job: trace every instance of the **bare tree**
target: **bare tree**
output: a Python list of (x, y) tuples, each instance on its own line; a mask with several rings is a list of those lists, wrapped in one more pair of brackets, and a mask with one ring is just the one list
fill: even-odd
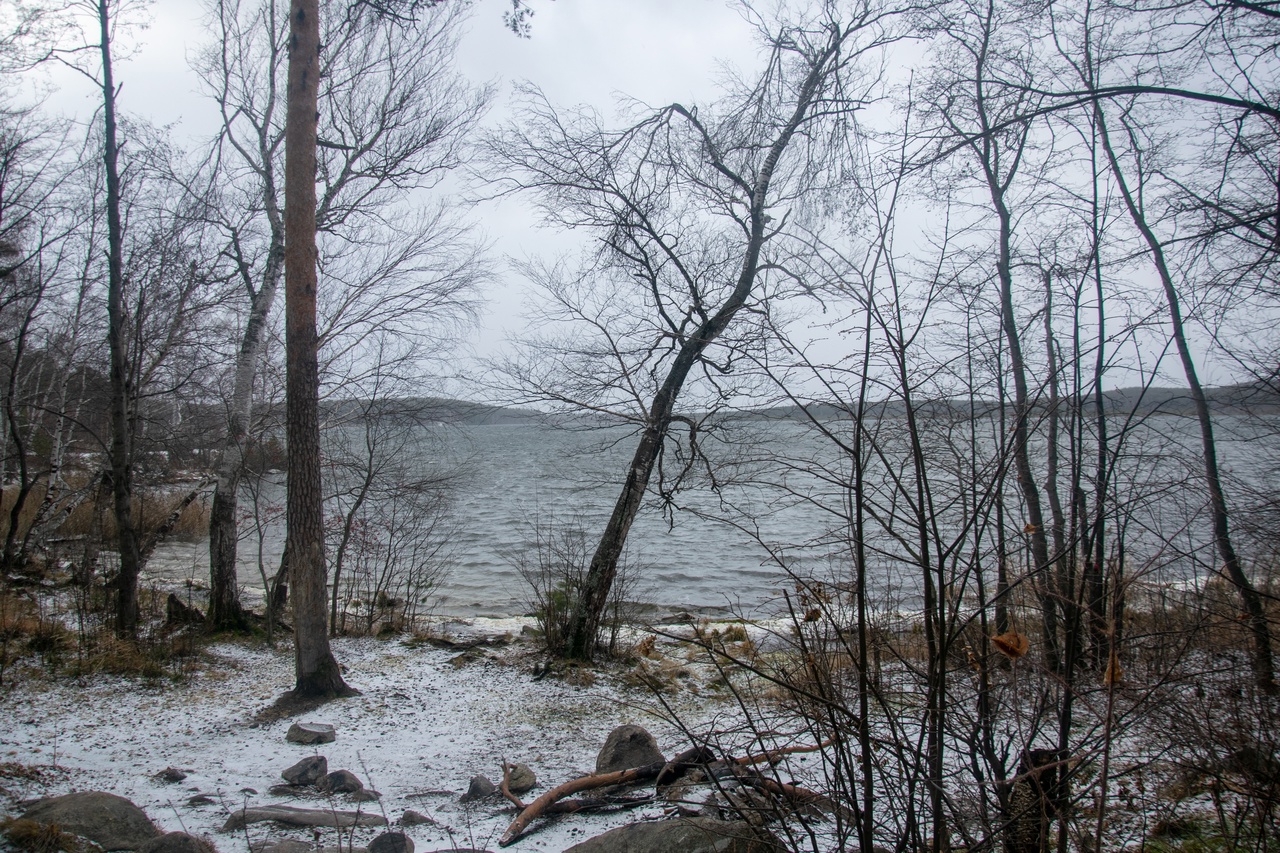
[(452, 473), (421, 465), (420, 459), (433, 454), (434, 436), (429, 422), (432, 412), (415, 393), (419, 386), (412, 375), (399, 375), (397, 367), (413, 368), (413, 361), (400, 362), (396, 335), (385, 332), (376, 335), (374, 360), (378, 361), (367, 382), (343, 388), (349, 396), (329, 403), (330, 419), (325, 432), (325, 452), (328, 522), (334, 553), (331, 577), (330, 630), (335, 635), (352, 629), (373, 632), (376, 621), (393, 630), (404, 629), (418, 612), (428, 610), (449, 563), (449, 501), (454, 485)]
[[(1159, 216), (1150, 210), (1155, 175), (1175, 176), (1171, 183), (1194, 201), (1193, 210), (1207, 221), (1211, 242), (1223, 237), (1235, 249), (1241, 249), (1247, 279), (1274, 263), (1276, 230), (1270, 222), (1274, 182), (1262, 186), (1266, 201), (1238, 197), (1237, 166), (1243, 160), (1244, 172), (1255, 172), (1260, 163), (1251, 153), (1253, 143), (1273, 136), (1280, 120), (1269, 91), (1258, 85), (1256, 63), (1241, 60), (1266, 52), (1251, 25), (1261, 20), (1264, 30), (1273, 23), (1246, 6), (1227, 13), (1210, 12), (1215, 24), (1201, 28), (1182, 17), (1180, 8), (1167, 11), (1157, 9), (1140, 16), (1141, 26), (1155, 25), (1156, 47), (1167, 42), (1171, 56), (1157, 63), (1154, 52), (1134, 56), (1117, 46), (1103, 24), (1112, 22), (1083, 16), (1076, 24), (1078, 52), (1064, 56), (1085, 93), (1077, 98), (1088, 103), (1106, 161), (1130, 220), (1158, 276), (1169, 320), (1170, 335), (1196, 412), (1214, 542), (1225, 575), (1237, 591), (1246, 612), (1254, 644), (1254, 667), (1257, 686), (1268, 694), (1276, 692), (1271, 634), (1262, 599), (1244, 570), (1230, 532), (1230, 514), (1219, 466), (1214, 421), (1189, 341), (1184, 304), (1191, 291), (1190, 282), (1178, 282), (1166, 243), (1156, 232)], [(1228, 112), (1210, 116), (1210, 139), (1226, 138), (1226, 144), (1215, 146), (1222, 158), (1215, 171), (1222, 176), (1208, 192), (1198, 192), (1192, 182), (1176, 180), (1177, 168), (1156, 166), (1150, 130), (1133, 114), (1137, 100), (1194, 104), (1201, 101)], [(1191, 63), (1208, 62), (1218, 89), (1199, 90), (1178, 85), (1161, 85), (1171, 69), (1183, 75), (1195, 68)], [(1154, 78), (1156, 85), (1110, 84), (1116, 72)], [(1196, 35), (1189, 59), (1185, 54), (1187, 30)], [(1108, 118), (1108, 103), (1117, 102), (1118, 120)], [(1119, 145), (1112, 132), (1117, 122), (1124, 135)], [(1193, 16), (1201, 11), (1198, 3), (1187, 7)], [(1218, 68), (1214, 57), (1231, 57)]]
[[(137, 430), (142, 421), (138, 403), (139, 382), (150, 382), (154, 372), (170, 355), (190, 316), (184, 296), (178, 297), (174, 323), (168, 326), (167, 338), (159, 342), (159, 356), (144, 364), (141, 358), (141, 328), (148, 308), (141, 301), (130, 310), (128, 286), (152, 272), (126, 269), (127, 241), (142, 248), (141, 258), (176, 257), (166, 249), (156, 253), (152, 249), (172, 244), (157, 232), (139, 233), (126, 220), (126, 163), (145, 158), (146, 150), (128, 161), (122, 159), (121, 127), (126, 125), (119, 116), (112, 58), (113, 41), (119, 28), (120, 5), (110, 0), (86, 0), (40, 16), (52, 40), (50, 49), (32, 60), (53, 59), (87, 78), (101, 94), (101, 133), (93, 137), (101, 152), (103, 201), (101, 212), (105, 220), (106, 304), (110, 391), (110, 432), (108, 476), (114, 507), (120, 566), (114, 585), (117, 633), (125, 637), (136, 637), (138, 623), (137, 580), (143, 557), (134, 511), (134, 476)], [(189, 297), (198, 275), (192, 266), (188, 288), (178, 288)], [(128, 126), (129, 132), (138, 136), (140, 126)]]
[(126, 359), (123, 266), (123, 230), (120, 207), (119, 144), (117, 137), (116, 92), (112, 64), (111, 6), (107, 0), (98, 0), (98, 18), (100, 29), (101, 75), (100, 82), (103, 101), (103, 156), (105, 168), (108, 257), (108, 331), (112, 396), (111, 486), (113, 495), (120, 566), (116, 587), (117, 631), (124, 636), (136, 635), (138, 615), (137, 582), (140, 567), (139, 543), (133, 517), (132, 458), (129, 403), (133, 390)]
[(70, 235), (85, 223), (83, 213), (72, 204), (65, 185), (76, 173), (74, 159), (69, 156), (67, 131), (27, 110), (0, 106), (0, 329), (0, 348), (5, 352), (7, 373), (3, 397), (5, 452), (1, 469), (7, 481), (12, 463), (18, 486), (9, 510), (8, 527), (0, 563), (11, 571), (26, 564), (28, 536), (22, 530), (29, 501), (39, 481), (56, 473), (52, 464), (47, 471), (38, 464), (32, 446), (41, 431), (44, 411), (63, 411), (53, 400), (66, 384), (41, 350), (50, 331), (46, 327), (52, 306), (57, 305), (64, 276), (60, 268), (68, 263), (74, 250)]
[(1187, 384), (1193, 400), (1200, 429), (1205, 479), (1208, 488), (1215, 544), (1223, 563), (1223, 571), (1237, 590), (1244, 605), (1254, 639), (1254, 667), (1258, 688), (1272, 695), (1279, 690), (1275, 682), (1270, 628), (1261, 597), (1245, 573), (1231, 537), (1229, 523), (1230, 515), (1217, 459), (1217, 444), (1214, 434), (1213, 419), (1190, 348), (1183, 318), (1182, 301), (1165, 254), (1164, 245), (1155, 234), (1121, 166), (1108, 132), (1104, 111), (1098, 107), (1098, 125), (1108, 160), (1129, 212), (1149, 251), (1162, 285), (1169, 314), (1171, 332)]
[(591, 658), (622, 548), (661, 458), (673, 423), (696, 424), (676, 411), (687, 382), (696, 374), (712, 382), (732, 372), (733, 350), (720, 341), (744, 312), (764, 311), (766, 282), (777, 269), (769, 248), (780, 242), (789, 216), (799, 216), (804, 191), (817, 191), (828, 134), (848, 130), (847, 118), (866, 94), (850, 77), (857, 58), (892, 40), (893, 11), (860, 4), (843, 17), (831, 7), (803, 22), (773, 27), (758, 22), (768, 53), (763, 74), (722, 103), (702, 109), (678, 104), (642, 113), (637, 123), (618, 131), (604, 130), (590, 115), (563, 116), (543, 103), (530, 106), (518, 129), (510, 130), (490, 145), (495, 164), (508, 172), (506, 187), (535, 191), (551, 221), (594, 230), (602, 247), (575, 284), (579, 289), (622, 288), (638, 283), (647, 318), (618, 329), (610, 324), (626, 317), (602, 299), (586, 310), (560, 300), (606, 343), (605, 357), (614, 361), (592, 399), (577, 399), (589, 408), (606, 409), (621, 399), (630, 400), (628, 418), (641, 432), (619, 496), (596, 549), (582, 589), (578, 591), (564, 653), (577, 658)]
[[(1048, 526), (1044, 512), (1040, 485), (1031, 461), (1030, 426), (1038, 392), (1030, 383), (1014, 292), (1015, 238), (1014, 186), (1034, 147), (1033, 122), (1011, 120), (1035, 111), (1035, 104), (1020, 89), (993, 84), (994, 76), (1031, 72), (1016, 61), (1018, 47), (1003, 40), (1003, 27), (1017, 28), (1018, 22), (1004, 20), (1015, 11), (1005, 4), (978, 1), (945, 8), (938, 32), (950, 36), (950, 50), (943, 55), (970, 67), (962, 76), (942, 71), (945, 88), (928, 99), (942, 106), (939, 119), (949, 129), (943, 139), (962, 139), (981, 174), (996, 221), (995, 267), (1002, 327), (1014, 390), (1012, 444), (1017, 479), (1026, 513), (1025, 529), (1034, 563), (1032, 571), (1041, 591), (1046, 663), (1055, 672), (1062, 668), (1058, 626), (1060, 605), (1052, 576)], [(1060, 502), (1056, 493), (1048, 497), (1050, 504)]]
[[(104, 175), (107, 258), (107, 303), (111, 401), (110, 484), (113, 500), (121, 567), (115, 583), (116, 630), (122, 637), (136, 636), (138, 615), (137, 580), (140, 567), (140, 548), (133, 513), (133, 457), (130, 404), (134, 394), (133, 377), (128, 363), (124, 271), (124, 227), (121, 206), (121, 172), (117, 88), (113, 74), (112, 51), (118, 5), (106, 0), (77, 4), (71, 11), (93, 20), (75, 31), (68, 46), (56, 48), (52, 55), (90, 80), (102, 95), (101, 147)], [(96, 55), (96, 65), (85, 57)]]
[[(397, 324), (407, 334), (426, 336), (440, 331), (467, 310), (467, 293), (484, 270), (465, 231), (442, 212), (411, 212), (403, 200), (414, 191), (432, 187), (462, 160), (462, 140), (483, 111), (489, 92), (469, 89), (449, 67), (465, 10), (455, 4), (408, 18), (383, 19), (367, 11), (329, 24), (319, 100), (321, 108), (317, 226), (322, 234), (319, 260), (325, 279), (334, 282), (321, 296), (320, 347), (358, 348), (362, 326)], [(218, 484), (210, 523), (211, 582), (210, 625), (216, 628), (234, 627), (240, 617), (235, 570), (236, 485), (252, 418), (251, 390), (282, 269), (284, 234), (278, 191), (282, 133), (277, 82), (283, 71), (287, 34), (273, 4), (228, 2), (214, 4), (211, 14), (221, 36), (198, 61), (198, 68), (224, 119), (216, 158), (218, 173), (234, 183), (224, 206), (220, 228), (227, 234), (227, 258), (248, 302), (231, 384), (226, 439), (218, 461)]]

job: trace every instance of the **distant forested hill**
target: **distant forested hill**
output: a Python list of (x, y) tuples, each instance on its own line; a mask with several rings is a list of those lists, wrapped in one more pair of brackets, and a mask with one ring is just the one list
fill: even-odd
[[(1157, 387), (1131, 387), (1104, 392), (1107, 411), (1115, 414), (1134, 412), (1140, 415), (1166, 414), (1188, 416), (1194, 416), (1194, 405), (1187, 388)], [(1264, 383), (1247, 383), (1205, 388), (1212, 409), (1219, 413), (1280, 415), (1280, 392)], [(971, 411), (969, 401), (934, 400), (919, 402), (917, 412), (923, 416), (967, 416)], [(800, 405), (791, 404), (750, 410), (747, 417), (772, 419), (798, 419), (803, 416)], [(905, 414), (904, 404), (899, 401), (868, 402), (867, 415), (873, 417), (897, 417)], [(826, 418), (841, 416), (847, 410), (831, 404), (818, 402), (808, 406), (811, 416)], [(995, 411), (996, 402), (979, 400), (974, 403), (975, 413), (979, 415)]]

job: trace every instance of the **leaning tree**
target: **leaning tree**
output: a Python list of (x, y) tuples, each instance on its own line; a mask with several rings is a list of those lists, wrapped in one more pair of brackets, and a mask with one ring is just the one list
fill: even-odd
[(857, 62), (895, 39), (895, 10), (859, 2), (843, 10), (830, 3), (811, 17), (774, 25), (755, 17), (767, 51), (761, 73), (752, 81), (739, 83), (719, 102), (701, 106), (674, 105), (639, 112), (635, 123), (618, 130), (605, 128), (594, 113), (560, 113), (533, 92), (522, 116), (487, 146), (504, 191), (531, 191), (551, 223), (591, 231), (600, 242), (577, 270), (528, 268), (551, 297), (547, 317), (566, 332), (537, 340), (507, 366), (507, 374), (531, 397), (620, 416), (638, 428), (639, 438), (619, 495), (593, 555), (581, 589), (576, 589), (563, 654), (590, 658), (626, 539), (656, 472), (661, 476), (665, 447), (676, 424), (687, 426), (689, 443), (696, 449), (698, 422), (676, 408), (692, 383), (710, 384), (712, 398), (729, 395), (738, 347), (750, 345), (761, 325), (748, 321), (766, 309), (772, 292), (788, 286), (779, 258), (787, 251), (789, 227), (831, 176), (833, 149), (852, 128), (852, 113), (869, 98), (877, 80)]

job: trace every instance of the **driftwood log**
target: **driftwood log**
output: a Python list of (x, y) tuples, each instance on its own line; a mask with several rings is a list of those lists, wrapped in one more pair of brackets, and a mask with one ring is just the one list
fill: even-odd
[(829, 740), (820, 744), (789, 747), (720, 762), (715, 760), (714, 753), (707, 747), (696, 747), (681, 754), (671, 761), (603, 774), (591, 774), (568, 781), (544, 793), (527, 805), (509, 790), (511, 765), (502, 760), (503, 777), (500, 787), (502, 795), (521, 810), (498, 841), (500, 847), (509, 846), (525, 833), (535, 819), (545, 816), (614, 807), (625, 808), (648, 804), (654, 801), (654, 796), (625, 798), (621, 797), (586, 798), (571, 801), (565, 798), (584, 791), (654, 780), (659, 785), (671, 782), (685, 770), (697, 766), (706, 766), (715, 776), (714, 766), (719, 765), (721, 774), (734, 776), (742, 784), (759, 789), (796, 805), (814, 805), (830, 809), (836, 806), (826, 796), (795, 785), (770, 779), (752, 768), (762, 763), (774, 764), (787, 755), (816, 752), (831, 744)]
[[(626, 770), (602, 774), (592, 774), (568, 781), (546, 792), (522, 809), (499, 840), (499, 846), (506, 847), (516, 841), (539, 816), (549, 813), (549, 809), (560, 801), (576, 793), (615, 785), (630, 784), (655, 779), (665, 766), (664, 762)], [(519, 800), (509, 793), (509, 768), (504, 764), (504, 778), (502, 787), (504, 795), (518, 804)], [(579, 807), (561, 811), (579, 811), (583, 809)]]
[(634, 797), (612, 796), (588, 797), (564, 800), (551, 804), (541, 814), (545, 816), (586, 812), (619, 811), (653, 804), (657, 799), (656, 795), (648, 794)]

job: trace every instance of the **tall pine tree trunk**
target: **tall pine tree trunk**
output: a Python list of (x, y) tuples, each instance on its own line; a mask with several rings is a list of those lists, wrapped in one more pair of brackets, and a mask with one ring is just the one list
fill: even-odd
[(319, 0), (294, 0), (290, 3), (285, 178), (286, 394), (288, 458), (287, 543), (290, 562), (295, 642), (295, 696), (335, 697), (354, 693), (343, 680), (329, 644), (326, 621), (326, 567), (324, 549), (319, 431), (316, 302), (317, 287), (316, 206), (316, 158), (318, 90), (320, 67)]

